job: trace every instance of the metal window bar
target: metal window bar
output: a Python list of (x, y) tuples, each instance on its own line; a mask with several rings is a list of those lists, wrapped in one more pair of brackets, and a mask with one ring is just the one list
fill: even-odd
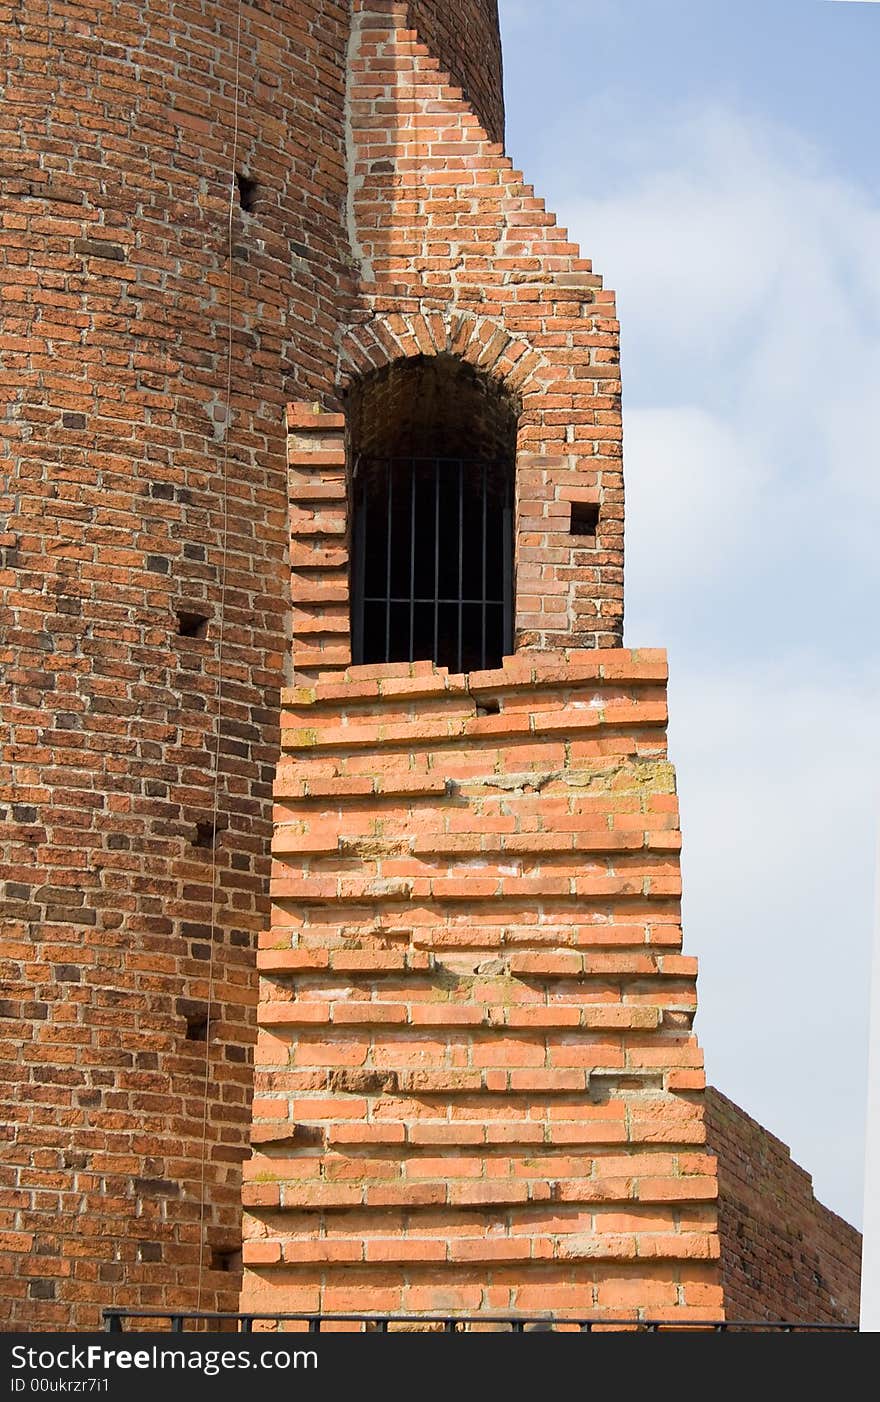
[(366, 500), (362, 501), (363, 493), (358, 485), (359, 459), (354, 464), (354, 489), (351, 496), (349, 509), (352, 520), (352, 559), (354, 567), (351, 583), (351, 639), (352, 655), (355, 660), (359, 660), (363, 654), (364, 609), (363, 589), (357, 590), (359, 563), (365, 559), (366, 524)]
[(485, 461), (482, 465), (482, 495), (481, 572), (481, 590), (482, 596), (481, 619), (481, 650), (482, 664), (485, 668), (486, 658), (486, 631), (487, 559), (487, 469)]
[(434, 634), (433, 658), (436, 662), (439, 651), (439, 563), (440, 556), (439, 543), (440, 499), (440, 463), (438, 459), (435, 463), (435, 501), (434, 564), (434, 612), (433, 616)]
[[(458, 608), (457, 612), (458, 634), (458, 648), (457, 671), (462, 672), (463, 611), (463, 601), (464, 537), (464, 490), (463, 467), (460, 461), (458, 467)], [(481, 660), (481, 665), (485, 668), (485, 655)], [(439, 535), (439, 521), (436, 530)]]
[(409, 618), (409, 660), (413, 661), (415, 625), (415, 572), (416, 550), (416, 497), (417, 477), (414, 471), (411, 478), (410, 547), (410, 595)]
[(392, 465), (389, 460), (387, 467), (387, 554), (385, 652), (386, 661), (390, 654), (391, 606), (391, 597), (393, 518), (393, 478)]
[(505, 580), (510, 582), (505, 589), (503, 607), (504, 611), (503, 624), (505, 647), (512, 652), (513, 647), (513, 514), (508, 500), (503, 513), (503, 572)]
[[(489, 652), (489, 609), (501, 610), (501, 655), (513, 649), (513, 548), (511, 503), (513, 464), (454, 458), (408, 457), (358, 460), (354, 499), (352, 586), (352, 641), (354, 662), (417, 661), (417, 609), (424, 607), (432, 611), (433, 662), (460, 670), (477, 656), (482, 669), (501, 658)], [(382, 592), (375, 592), (378, 560), (369, 566), (370, 531), (383, 533)], [(441, 608), (452, 612), (455, 638), (450, 654), (441, 658)], [(416, 568), (432, 536), (433, 540), (433, 591), (423, 589), (430, 570)], [(501, 564), (490, 568), (491, 517), (493, 508), (498, 511), (495, 547)], [(479, 551), (479, 559), (467, 574), (479, 591), (465, 590), (466, 564), (471, 551)], [(405, 644), (403, 620), (396, 629), (394, 609), (399, 608), (407, 620)], [(381, 646), (378, 637), (378, 617), (382, 620)], [(399, 591), (406, 576), (408, 592)], [(368, 574), (374, 590), (368, 593)], [(444, 522), (444, 486), (447, 494)], [(395, 497), (403, 505), (397, 511)]]

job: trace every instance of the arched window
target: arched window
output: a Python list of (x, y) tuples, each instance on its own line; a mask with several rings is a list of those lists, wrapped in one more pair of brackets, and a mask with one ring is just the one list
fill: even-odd
[(496, 381), (449, 353), (403, 360), (358, 381), (349, 393), (347, 418), (352, 479), (352, 650), (355, 663), (431, 660), (458, 673), (495, 666), (513, 649), (513, 536), (514, 472), (518, 407)]

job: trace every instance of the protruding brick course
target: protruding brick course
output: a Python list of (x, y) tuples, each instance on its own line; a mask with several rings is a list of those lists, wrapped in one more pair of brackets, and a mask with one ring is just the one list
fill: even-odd
[(695, 962), (680, 955), (677, 805), (665, 747), (665, 662), (662, 654), (616, 652), (522, 653), (496, 672), (456, 676), (426, 665), (353, 668), (339, 680), (286, 692), (273, 854), (274, 918), (258, 958), (262, 978), (253, 1131), (255, 1154), (246, 1171), (245, 1309), (522, 1310), (633, 1316), (673, 1312), (696, 1318), (719, 1314), (714, 1161), (704, 1153), (701, 1057), (692, 1034)]

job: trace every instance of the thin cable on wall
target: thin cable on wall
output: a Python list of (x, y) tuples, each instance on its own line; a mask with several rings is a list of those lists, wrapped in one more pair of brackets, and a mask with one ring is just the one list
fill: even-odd
[(211, 1028), (213, 1013), (215, 948), (217, 929), (217, 835), (218, 831), (223, 708), (223, 671), (228, 560), (229, 480), (231, 402), (233, 367), (233, 261), (235, 200), (237, 187), (236, 174), (239, 135), (241, 50), (243, 19), (243, 0), (238, 0), (236, 29), (233, 98), (233, 128), (227, 224), (227, 301), (225, 406), (221, 482), (221, 561), (215, 733), (213, 801), (213, 841), (211, 847), (211, 899), (207, 1005), (206, 1013), (199, 1221), (199, 1244), (196, 1310), (201, 1308), (205, 1252), (205, 1241), (209, 1098), (211, 1047)]

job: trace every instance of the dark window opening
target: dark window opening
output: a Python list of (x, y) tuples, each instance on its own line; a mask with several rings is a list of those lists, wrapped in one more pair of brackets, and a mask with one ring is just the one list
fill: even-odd
[(599, 519), (599, 504), (592, 502), (572, 502), (571, 507), (570, 533), (575, 536), (588, 537), (595, 537)]
[(456, 673), (495, 667), (513, 650), (513, 543), (514, 478), (517, 408), (494, 381), (449, 354), (401, 362), (363, 382), (352, 395), (349, 418), (352, 477), (352, 648), (355, 663), (432, 660)]
[(238, 191), (241, 210), (248, 212), (252, 212), (255, 206), (258, 189), (258, 184), (256, 180), (241, 173), (235, 173), (235, 183)]

